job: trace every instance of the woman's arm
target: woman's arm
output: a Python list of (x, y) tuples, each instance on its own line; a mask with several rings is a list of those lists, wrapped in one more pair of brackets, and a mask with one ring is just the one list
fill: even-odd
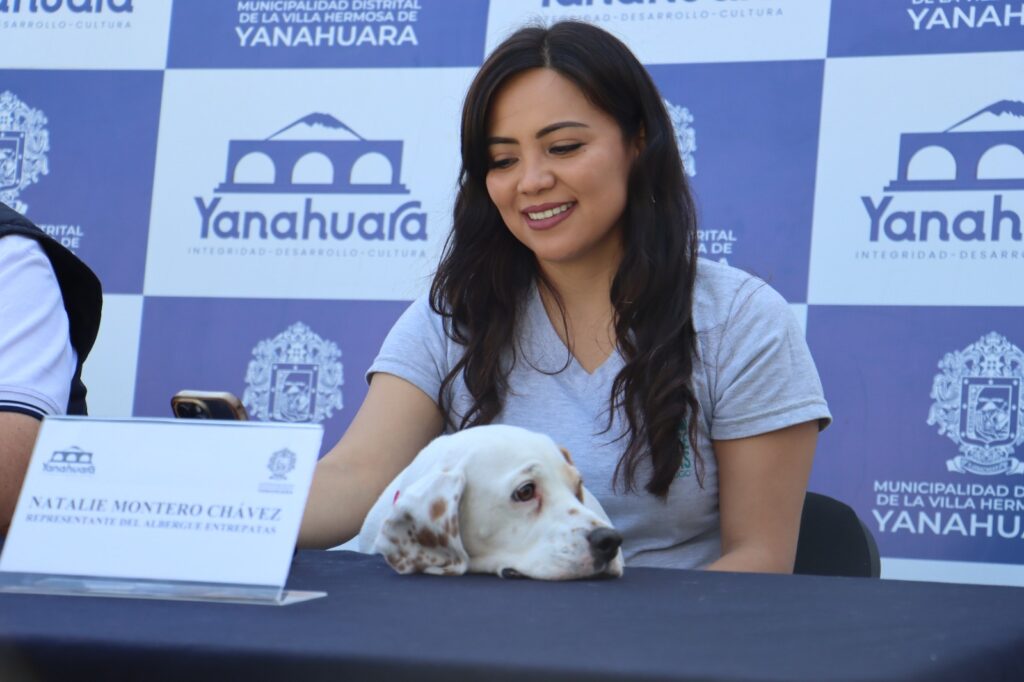
[(386, 486), (443, 429), (443, 417), (436, 403), (421, 390), (405, 380), (389, 374), (377, 373), (373, 377), (365, 400), (340, 441), (318, 462), (301, 526), (298, 545), (304, 548), (328, 548), (346, 541), (357, 534), (367, 513)]
[(711, 570), (792, 573), (802, 509), (819, 430), (818, 420), (814, 420), (752, 437), (714, 441), (713, 445), (718, 466), (722, 556), (706, 568)]

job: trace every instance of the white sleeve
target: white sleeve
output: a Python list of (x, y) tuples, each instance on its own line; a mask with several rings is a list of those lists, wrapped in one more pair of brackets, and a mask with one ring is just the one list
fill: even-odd
[(77, 355), (70, 341), (68, 319), (58, 282), (50, 262), (39, 244), (33, 239), (12, 235), (0, 239), (0, 411), (14, 411), (41, 417), (47, 414), (65, 414), (67, 407), (71, 384), (77, 365)]

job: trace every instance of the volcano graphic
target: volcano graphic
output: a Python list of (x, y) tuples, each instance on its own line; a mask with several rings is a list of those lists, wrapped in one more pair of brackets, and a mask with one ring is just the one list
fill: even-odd
[(299, 119), (268, 137), (267, 140), (361, 140), (365, 139), (344, 123), (331, 115), (322, 113), (313, 113)]
[(1024, 101), (1002, 100), (978, 111), (950, 127), (944, 132), (975, 132), (1024, 130)]

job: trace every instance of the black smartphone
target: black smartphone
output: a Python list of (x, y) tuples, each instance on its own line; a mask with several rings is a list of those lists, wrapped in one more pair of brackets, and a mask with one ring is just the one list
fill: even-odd
[(233, 420), (248, 420), (248, 415), (244, 406), (236, 396), (228, 392), (222, 392), (187, 390), (181, 390), (171, 398), (172, 411), (175, 417), (192, 419)]

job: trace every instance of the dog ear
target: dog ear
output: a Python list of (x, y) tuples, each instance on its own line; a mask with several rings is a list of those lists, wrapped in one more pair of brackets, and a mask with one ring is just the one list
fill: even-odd
[(392, 568), (402, 574), (418, 572), (440, 575), (461, 575), (467, 571), (469, 560), (461, 539), (459, 520), (459, 505), (465, 486), (465, 476), (462, 472), (442, 471), (427, 475), (398, 493), (388, 517), (384, 520), (375, 542), (374, 550), (383, 555)]

